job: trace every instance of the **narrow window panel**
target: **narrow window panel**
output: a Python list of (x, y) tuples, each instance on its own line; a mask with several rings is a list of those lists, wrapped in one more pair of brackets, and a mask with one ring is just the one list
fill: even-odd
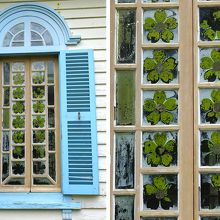
[(9, 175), (9, 154), (3, 154), (2, 157), (2, 181), (4, 181)]
[(4, 90), (4, 106), (9, 106), (10, 102), (10, 88), (9, 87), (5, 87)]
[(43, 145), (34, 145), (33, 148), (33, 158), (36, 159), (40, 159), (45, 158), (46, 153), (45, 146)]
[(54, 105), (54, 86), (48, 86), (48, 105)]
[(21, 185), (25, 185), (25, 180), (26, 179), (22, 178), (12, 177), (14, 178), (10, 178), (10, 180), (6, 182), (6, 185), (14, 185), (12, 186), (16, 185), (20, 186)]
[(33, 178), (33, 184), (36, 185), (53, 185), (53, 183), (47, 178), (41, 177), (43, 178), (37, 177), (35, 178)]
[(55, 154), (53, 153), (49, 153), (49, 174), (51, 178), (55, 181), (56, 181), (56, 163)]
[(135, 138), (135, 134), (133, 133), (116, 133), (116, 137), (115, 158), (115, 188), (118, 189), (130, 189), (134, 188), (134, 164)]
[(20, 47), (24, 46), (24, 42), (22, 42), (24, 41), (20, 42), (16, 41), (18, 42), (15, 41), (13, 42), (12, 43), (12, 47)]
[(55, 115), (54, 108), (48, 108), (48, 127), (50, 128), (54, 128), (55, 126)]
[(117, 71), (116, 76), (116, 124), (119, 125), (134, 125), (135, 123), (135, 76), (134, 71)]
[(31, 41), (31, 46), (44, 46), (44, 45), (43, 41)]
[(47, 68), (48, 74), (47, 79), (48, 77), (48, 83), (54, 83), (54, 62), (52, 61), (48, 61), (47, 64)]
[(143, 0), (144, 3), (160, 3), (173, 2), (178, 2), (178, 0)]
[(124, 219), (129, 220), (133, 220), (134, 218), (134, 197), (132, 196), (115, 196), (115, 220), (120, 220)]
[(117, 23), (117, 63), (135, 63), (135, 54), (136, 34), (136, 11), (134, 10), (118, 10), (117, 15), (118, 22)]
[(210, 216), (208, 217), (204, 217), (200, 219), (203, 220), (220, 220), (220, 217), (215, 216), (217, 217), (215, 217), (211, 216), (213, 217)]
[(10, 141), (10, 136), (9, 135), (11, 134), (7, 131), (3, 131), (2, 136), (2, 141), (3, 149), (1, 150), (5, 151), (9, 151)]
[(3, 109), (3, 121), (2, 125), (3, 129), (9, 129), (9, 124), (10, 126), (9, 122), (10, 124), (10, 109)]
[(53, 131), (49, 131), (48, 134), (49, 147), (49, 151), (54, 151), (55, 149), (55, 139), (56, 141), (55, 136), (55, 132)]
[(4, 85), (9, 85), (10, 83), (10, 64), (8, 63), (4, 63), (3, 66), (3, 72), (4, 70), (3, 79), (4, 77), (3, 81)]

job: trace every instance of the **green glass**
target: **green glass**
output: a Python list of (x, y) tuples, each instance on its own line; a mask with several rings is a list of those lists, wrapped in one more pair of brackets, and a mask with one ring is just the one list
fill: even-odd
[(116, 124), (119, 125), (134, 125), (135, 123), (135, 76), (134, 71), (117, 71), (116, 78)]
[(134, 220), (134, 197), (132, 196), (115, 196), (115, 220)]
[(136, 19), (136, 12), (137, 11), (129, 9), (131, 10), (118, 10), (118, 16), (117, 35), (117, 63), (135, 63), (135, 50), (136, 32), (136, 25), (135, 27)]
[(3, 124), (2, 125), (3, 129), (9, 129), (10, 117), (10, 109), (3, 109)]
[(135, 134), (133, 133), (116, 133), (116, 139), (115, 160), (115, 188), (118, 189), (130, 189), (134, 188), (134, 160), (135, 140)]

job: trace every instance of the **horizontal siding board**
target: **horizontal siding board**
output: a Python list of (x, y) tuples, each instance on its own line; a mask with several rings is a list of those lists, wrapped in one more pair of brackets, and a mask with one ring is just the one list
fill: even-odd
[(66, 19), (66, 21), (70, 28), (86, 28), (95, 27), (93, 28), (101, 27), (105, 27), (106, 25), (106, 18), (88, 18), (86, 19)]
[(106, 37), (106, 29), (105, 27), (102, 27), (98, 28), (89, 28), (83, 29), (85, 28), (81, 29), (71, 29), (71, 33), (74, 35), (79, 35), (81, 36), (81, 40), (94, 39), (105, 39)]
[(74, 211), (73, 213), (74, 219), (81, 220), (106, 220), (107, 218), (106, 219), (106, 214), (105, 209), (93, 210), (95, 209), (84, 209), (86, 210), (78, 211)]
[[(82, 197), (78, 196), (74, 196), (74, 201), (79, 202), (81, 202), (81, 208), (84, 209), (96, 209), (97, 213), (99, 209), (103, 209), (106, 208), (106, 197), (104, 196), (96, 196), (96, 198), (95, 203), (93, 197), (94, 196)], [(90, 218), (89, 218), (86, 220), (90, 220)], [(98, 212), (97, 215), (98, 217)]]

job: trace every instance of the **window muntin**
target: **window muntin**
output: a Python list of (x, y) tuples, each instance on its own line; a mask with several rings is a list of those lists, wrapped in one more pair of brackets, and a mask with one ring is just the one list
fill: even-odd
[(0, 190), (10, 191), (15, 184), (20, 191), (44, 191), (45, 188), (48, 191), (59, 191), (59, 138), (59, 118), (57, 106), (59, 105), (58, 100), (54, 98), (58, 93), (57, 63), (55, 58), (33, 58), (29, 59), (19, 59), (19, 61), (12, 59), (2, 61), (1, 66), (2, 80), (2, 84), (1, 88), (2, 92), (1, 115), (3, 119), (1, 128), (2, 132), (1, 143), (1, 161), (2, 165), (1, 176), (1, 183)]

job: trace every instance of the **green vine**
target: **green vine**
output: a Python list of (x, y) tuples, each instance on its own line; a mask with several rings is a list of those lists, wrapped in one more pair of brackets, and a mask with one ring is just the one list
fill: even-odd
[(45, 119), (43, 117), (39, 116), (38, 116), (33, 120), (33, 124), (35, 128), (42, 127), (40, 128), (44, 127), (45, 121)]
[(15, 114), (19, 113), (23, 113), (25, 109), (24, 104), (23, 102), (15, 102), (17, 103), (13, 104), (13, 109), (14, 113), (17, 113)]
[(22, 99), (24, 96), (24, 89), (22, 88), (15, 88), (17, 89), (13, 90), (13, 97), (16, 99)]
[(19, 143), (24, 143), (24, 132), (22, 131), (15, 131), (12, 136), (12, 138), (15, 144), (16, 142), (16, 144)]
[(45, 106), (41, 101), (35, 101), (37, 102), (33, 104), (33, 108), (35, 113), (40, 113), (44, 112)]
[(12, 120), (14, 121), (12, 123), (14, 128), (24, 128), (25, 122), (24, 118), (20, 116), (16, 116), (16, 118)]
[(24, 75), (20, 74), (22, 73), (18, 73), (13, 76), (13, 81), (15, 85), (19, 85), (24, 83)]

